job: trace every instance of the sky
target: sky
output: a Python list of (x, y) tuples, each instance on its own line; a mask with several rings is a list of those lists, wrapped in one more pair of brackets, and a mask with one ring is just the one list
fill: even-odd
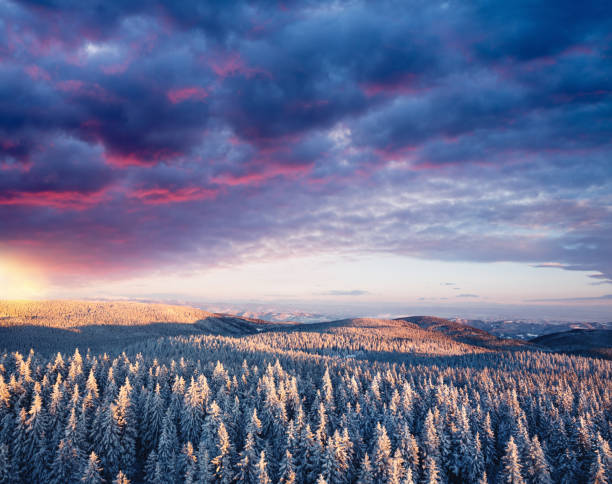
[(612, 5), (601, 1), (357, 1), (151, 1), (0, 0), (0, 298), (156, 298), (161, 300), (240, 301), (352, 307), (464, 307), (467, 313), (479, 307), (549, 307), (557, 313), (569, 307), (612, 320)]

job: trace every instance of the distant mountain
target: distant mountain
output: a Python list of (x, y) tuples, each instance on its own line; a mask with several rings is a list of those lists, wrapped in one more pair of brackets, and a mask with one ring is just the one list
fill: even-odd
[(515, 320), (499, 320), (489, 321), (469, 319), (455, 318), (451, 321), (461, 324), (471, 326), (475, 328), (481, 329), (501, 338), (513, 338), (527, 341), (539, 336), (576, 329), (612, 329), (612, 322), (602, 323), (598, 322), (578, 321), (573, 322), (561, 321), (527, 320), (523, 319)]
[(590, 329), (574, 329), (574, 330), (559, 332), (538, 337), (529, 341), (535, 345), (542, 346), (554, 351), (559, 352), (601, 357), (608, 359), (612, 359), (612, 330)]
[(429, 316), (413, 316), (409, 317), (396, 318), (396, 320), (412, 323), (420, 327), (428, 330), (440, 332), (457, 341), (469, 344), (488, 348), (505, 349), (512, 347), (519, 347), (525, 344), (521, 341), (510, 339), (502, 339), (484, 330), (447, 319)]

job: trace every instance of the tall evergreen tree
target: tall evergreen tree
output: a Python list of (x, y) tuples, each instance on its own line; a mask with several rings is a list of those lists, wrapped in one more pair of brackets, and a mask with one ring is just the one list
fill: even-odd
[(172, 410), (169, 407), (164, 418), (161, 435), (159, 441), (157, 452), (157, 463), (159, 466), (161, 474), (166, 482), (171, 483), (176, 482), (179, 474), (177, 455), (179, 447), (178, 438)]
[(514, 441), (514, 437), (511, 436), (506, 446), (506, 450), (501, 463), (500, 477), (499, 479), (500, 483), (509, 484), (524, 484), (525, 482), (522, 476), (522, 467), (519, 458), (517, 446)]
[(404, 460), (399, 449), (396, 450), (390, 462), (390, 468), (388, 472), (388, 484), (399, 484), (404, 483), (404, 480), (406, 473), (404, 466)]
[(112, 484), (130, 484), (130, 481), (122, 471), (119, 471), (119, 472), (115, 478), (112, 482)]
[(210, 469), (210, 461), (208, 452), (206, 446), (201, 444), (198, 449), (197, 458), (196, 477), (195, 482), (201, 483), (205, 483), (212, 482), (213, 475)]
[(256, 480), (257, 484), (271, 484), (271, 481), (268, 475), (267, 470), (267, 462), (265, 457), (265, 453), (266, 452), (262, 451), (259, 459), (256, 466)]
[(297, 476), (294, 465), (293, 460), (293, 456), (287, 448), (279, 469), (279, 484), (295, 484), (297, 481)]
[(50, 472), (50, 481), (53, 483), (62, 484), (68, 482), (74, 482), (78, 480), (86, 463), (86, 459), (82, 449), (82, 438), (77, 423), (75, 410), (73, 407), (64, 432), (64, 436), (61, 440), (56, 451)]
[(538, 437), (534, 436), (528, 443), (528, 447), (524, 464), (524, 472), (527, 484), (552, 484), (552, 480), (550, 475), (549, 466), (543, 451), (540, 445)]
[(425, 461), (425, 465), (423, 475), (423, 484), (437, 484), (441, 483), (440, 473), (436, 459), (432, 456), (428, 456)]
[(127, 376), (125, 382), (121, 387), (118, 395), (113, 406), (113, 416), (116, 422), (118, 432), (120, 453), (119, 458), (119, 468), (124, 469), (127, 476), (133, 476), (135, 471), (136, 455), (137, 421), (134, 405), (132, 402), (132, 387)]
[(591, 464), (588, 475), (588, 484), (609, 484), (608, 482), (606, 470), (599, 451), (595, 451), (595, 457)]
[(373, 453), (373, 466), (376, 479), (382, 482), (388, 481), (389, 477), (389, 473), (391, 466), (391, 443), (386, 431), (386, 428), (379, 423), (377, 423), (376, 430), (376, 437)]
[(113, 414), (113, 409), (111, 405), (105, 408), (101, 407), (97, 421), (99, 425), (98, 431), (100, 436), (99, 440), (94, 441), (94, 449), (97, 455), (101, 455), (101, 464), (107, 477), (110, 478), (118, 473), (121, 450), (119, 428)]
[(11, 476), (9, 449), (6, 443), (2, 442), (0, 445), (0, 484), (6, 484), (10, 482)]
[(25, 451), (24, 455), (26, 472), (36, 481), (41, 482), (48, 477), (48, 465), (50, 452), (48, 447), (50, 442), (48, 434), (49, 424), (48, 416), (46, 410), (43, 405), (42, 398), (39, 392), (35, 392), (28, 415), (28, 419), (26, 423), (26, 431), (27, 439), (25, 443)]
[(211, 463), (213, 467), (215, 476), (219, 483), (226, 484), (232, 482), (234, 475), (232, 463), (232, 457), (233, 449), (224, 423), (221, 421), (218, 428), (216, 443), (216, 449), (217, 455), (212, 459)]
[(236, 478), (238, 482), (243, 482), (247, 484), (256, 482), (256, 466), (259, 459), (258, 453), (255, 447), (255, 443), (252, 431), (247, 434), (244, 446), (239, 455), (239, 460), (237, 464), (237, 471)]
[(374, 470), (371, 464), (370, 459), (368, 454), (366, 453), (361, 464), (359, 475), (358, 484), (374, 484)]
[(102, 476), (102, 469), (100, 466), (100, 462), (96, 454), (92, 452), (89, 457), (88, 461), (81, 478), (81, 482), (84, 484), (101, 484), (105, 481)]
[(197, 476), (197, 458), (195, 454), (193, 446), (191, 442), (187, 442), (183, 447), (181, 455), (181, 460), (180, 473), (183, 478), (185, 483), (193, 484), (196, 480)]

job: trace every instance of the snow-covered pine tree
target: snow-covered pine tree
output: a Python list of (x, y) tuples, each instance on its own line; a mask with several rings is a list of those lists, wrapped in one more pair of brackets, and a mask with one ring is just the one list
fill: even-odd
[(441, 482), (440, 473), (437, 462), (433, 456), (428, 456), (423, 464), (425, 464), (423, 472), (423, 484), (440, 484)]
[(4, 484), (10, 482), (11, 474), (10, 462), (9, 453), (9, 449), (7, 444), (2, 442), (0, 445), (0, 483)]
[(518, 449), (514, 441), (514, 437), (510, 435), (506, 448), (504, 456), (502, 458), (499, 478), (499, 482), (505, 484), (524, 484), (525, 482), (522, 476), (522, 468), (518, 452)]
[(597, 449), (595, 452), (595, 456), (591, 464), (588, 475), (588, 484), (609, 484), (608, 482), (606, 469), (602, 459), (599, 451)]
[(80, 480), (84, 484), (101, 484), (105, 481), (102, 476), (102, 469), (100, 466), (100, 462), (94, 451), (90, 455)]
[(99, 408), (99, 418), (96, 419), (99, 426), (96, 431), (100, 439), (93, 441), (95, 454), (100, 456), (101, 464), (106, 476), (110, 479), (118, 473), (121, 448), (120, 443), (119, 429), (113, 414), (113, 409), (111, 405)]
[(293, 456), (289, 449), (287, 449), (279, 467), (279, 484), (295, 484), (297, 481), (297, 476), (293, 460)]
[(218, 482), (222, 484), (227, 484), (231, 483), (235, 474), (233, 469), (232, 460), (233, 448), (224, 424), (221, 420), (217, 432), (216, 449), (217, 455), (212, 459), (211, 463), (213, 467), (215, 476)]
[(134, 406), (132, 402), (132, 387), (127, 376), (125, 382), (121, 387), (113, 406), (113, 416), (116, 422), (119, 436), (119, 446), (120, 450), (119, 463), (119, 468), (124, 470), (125, 474), (132, 478), (135, 472), (136, 454), (137, 420)]
[(549, 466), (537, 436), (537, 435), (530, 439), (527, 445), (527, 450), (524, 462), (524, 473), (527, 484), (552, 484), (552, 480), (550, 475)]
[(177, 433), (172, 410), (169, 407), (163, 421), (162, 429), (157, 450), (157, 462), (162, 476), (165, 482), (172, 483), (176, 482), (179, 473), (178, 464), (178, 453), (179, 445)]
[(184, 479), (185, 483), (193, 484), (195, 481), (197, 473), (197, 458), (192, 444), (189, 440), (185, 445), (184, 443), (182, 450), (180, 458), (180, 468), (179, 475)]
[(83, 444), (83, 440), (79, 430), (74, 407), (73, 407), (64, 432), (64, 436), (59, 443), (51, 466), (49, 478), (51, 483), (62, 484), (68, 482), (73, 482), (78, 480), (86, 463), (85, 455), (82, 448)]
[(384, 482), (388, 481), (391, 467), (391, 443), (387, 433), (386, 428), (379, 423), (376, 424), (375, 443), (373, 451), (373, 466), (375, 478), (379, 481)]
[(254, 437), (251, 430), (247, 435), (244, 446), (239, 455), (239, 459), (236, 466), (237, 468), (236, 478), (238, 482), (243, 482), (247, 484), (256, 482), (256, 466), (259, 459), (259, 454), (256, 449)]
[(360, 467), (359, 472), (358, 484), (374, 484), (374, 470), (371, 463), (368, 453), (365, 453), (364, 457)]
[(403, 484), (406, 473), (404, 466), (404, 460), (399, 449), (396, 450), (390, 462), (390, 468), (388, 474), (388, 484)]
[(112, 484), (130, 484), (130, 481), (125, 474), (121, 471), (119, 471), (119, 472), (115, 478), (112, 482)]
[(268, 475), (267, 470), (267, 464), (264, 451), (261, 451), (259, 459), (256, 466), (256, 484), (271, 484), (271, 481)]

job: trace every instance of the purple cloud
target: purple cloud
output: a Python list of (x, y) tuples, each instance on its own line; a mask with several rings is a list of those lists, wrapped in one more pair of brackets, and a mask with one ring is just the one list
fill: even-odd
[(602, 2), (544, 4), (536, 8), (523, 3), (456, 5), (341, 2), (330, 8), (328, 2), (292, 1), (283, 5), (235, 1), (223, 6), (193, 2), (57, 2), (5, 2), (0, 8), (0, 246), (36, 260), (66, 280), (81, 272), (103, 277), (180, 264), (207, 266), (257, 255), (264, 258), (317, 251), (371, 251), (445, 260), (523, 262), (589, 272), (602, 283), (612, 280), (612, 216), (610, 209), (612, 178), (612, 92), (609, 88), (612, 10)]

